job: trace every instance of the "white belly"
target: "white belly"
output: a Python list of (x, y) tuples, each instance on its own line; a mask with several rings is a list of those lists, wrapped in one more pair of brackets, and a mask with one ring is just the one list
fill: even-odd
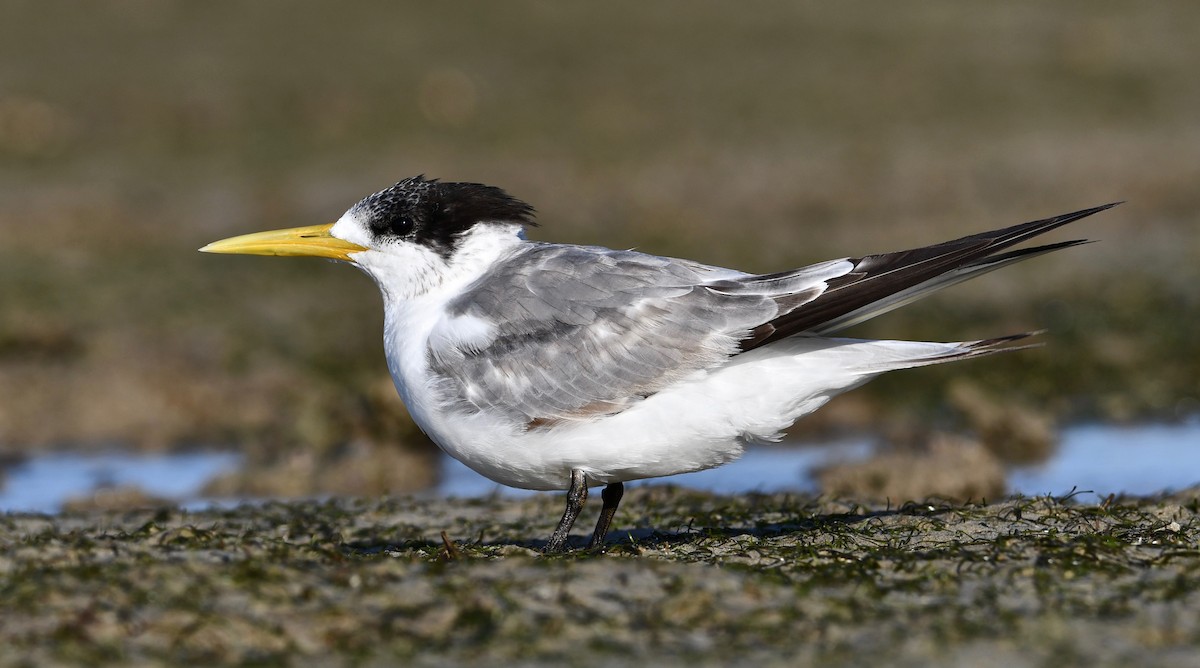
[[(831, 398), (885, 371), (943, 361), (960, 348), (955, 344), (794, 337), (729, 359), (728, 364), (667, 388), (614, 415), (531, 430), (507, 416), (464, 408), (465, 404), (442, 397), (428, 375), (427, 345), (443, 314), (444, 300), (432, 296), (391, 305), (385, 311), (385, 343), (389, 368), (399, 392), (415, 421), (445, 452), (486, 477), (509, 486), (540, 490), (567, 489), (572, 469), (584, 470), (590, 483), (597, 485), (702, 470), (737, 459), (747, 441), (776, 439), (798, 418), (819, 408)], [(479, 327), (463, 327), (453, 332), (458, 337), (480, 336)]]
[(441, 410), (429, 384), (420, 382), (426, 372), (423, 358), (397, 356), (391, 366), (397, 387), (416, 423), (448, 454), (487, 478), (509, 486), (539, 490), (568, 489), (572, 469), (583, 469), (589, 482), (595, 485), (685, 473), (714, 467), (739, 458), (747, 441), (774, 440), (799, 417), (820, 408), (831, 397), (868, 379), (870, 375), (830, 367), (839, 360), (820, 354), (792, 355), (769, 349), (737, 357), (731, 364), (652, 396), (621, 413), (588, 421), (529, 430), (488, 413), (467, 414)]

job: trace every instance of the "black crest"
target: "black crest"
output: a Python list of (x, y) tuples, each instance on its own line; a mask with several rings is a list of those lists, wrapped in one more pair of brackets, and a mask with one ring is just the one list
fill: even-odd
[(449, 257), (462, 234), (481, 223), (513, 223), (534, 226), (533, 207), (511, 196), (500, 188), (474, 183), (445, 183), (418, 176), (401, 181), (393, 186), (363, 199), (351, 211), (364, 221), (376, 240), (401, 239), (423, 244), (445, 257)]

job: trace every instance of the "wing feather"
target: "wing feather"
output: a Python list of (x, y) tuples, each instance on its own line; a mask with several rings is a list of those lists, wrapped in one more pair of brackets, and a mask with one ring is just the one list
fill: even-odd
[(934, 291), (1016, 261), (1083, 242), (1074, 241), (996, 256), (999, 252), (1033, 237), (1115, 206), (1118, 202), (910, 250), (852, 258), (853, 270), (840, 277), (830, 280), (826, 290), (814, 300), (757, 327), (740, 347), (745, 351), (794, 335), (832, 332), (911, 302)]
[(446, 317), (486, 321), (491, 329), (490, 341), (463, 347), (451, 337), (431, 338), (430, 363), (451, 401), (465, 402), (479, 409), (505, 413), (521, 424), (547, 424), (617, 412), (681, 379), (722, 365), (738, 351), (738, 343), (754, 327), (819, 294), (827, 280), (851, 268), (848, 262), (833, 262), (771, 276), (753, 276), (685, 261), (628, 251), (547, 244), (529, 244), (449, 304)]
[(446, 322), (468, 323), (462, 334), (430, 336), (428, 360), (445, 401), (501, 415), (530, 428), (617, 413), (674, 383), (721, 366), (733, 356), (796, 335), (825, 335), (911, 302), (934, 291), (1012, 263), (1084, 242), (1071, 241), (1003, 253), (1010, 246), (1115, 205), (1111, 204), (911, 250), (824, 262), (786, 272), (758, 275), (630, 251), (538, 243), (525, 244), (447, 306)]

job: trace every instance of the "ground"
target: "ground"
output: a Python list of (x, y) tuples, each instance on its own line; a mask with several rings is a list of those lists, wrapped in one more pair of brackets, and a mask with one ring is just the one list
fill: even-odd
[[(538, 550), (560, 513), (558, 494), (526, 499), (443, 500), (397, 498), (270, 503), (188, 513), (174, 508), (0, 517), (0, 662), (6, 665), (93, 664), (420, 665), (625, 665), (631, 660), (668, 664), (818, 665), (885, 662), (891, 665), (1193, 665), (1200, 648), (1200, 489), (1158, 498), (1116, 498), (1094, 506), (1066, 498), (1019, 498), (990, 503), (953, 504), (934, 501), (893, 507), (791, 495), (720, 497), (667, 487), (633, 489), (626, 497), (605, 551), (543, 556)], [(572, 540), (581, 549), (585, 525)]]

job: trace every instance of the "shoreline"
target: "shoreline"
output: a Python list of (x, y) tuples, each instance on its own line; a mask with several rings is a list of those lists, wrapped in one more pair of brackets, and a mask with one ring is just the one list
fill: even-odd
[[(0, 516), (0, 661), (4, 663), (290, 663), (555, 663), (615, 664), (633, 658), (678, 664), (743, 662), (809, 664), (884, 660), (914, 665), (951, 665), (987, 657), (1010, 665), (1137, 662), (1183, 666), (1200, 647), (1200, 487), (1158, 498), (1123, 497), (1093, 506), (1047, 497), (1009, 499), (988, 505), (930, 502), (897, 507), (793, 494), (718, 496), (668, 486), (631, 490), (617, 517), (605, 552), (545, 557), (537, 552), (561, 511), (557, 494), (525, 499), (334, 499), (187, 512), (174, 509)], [(586, 541), (582, 529), (571, 540), (576, 549)]]

